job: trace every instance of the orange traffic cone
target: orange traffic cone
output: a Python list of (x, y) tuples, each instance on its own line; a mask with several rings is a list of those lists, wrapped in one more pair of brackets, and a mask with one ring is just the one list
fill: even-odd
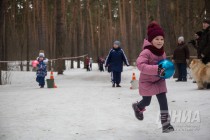
[(52, 70), (50, 74), (50, 79), (54, 79), (53, 72)]
[(135, 72), (134, 74), (133, 72), (132, 79), (132, 80), (136, 80)]
[[(50, 74), (50, 79), (54, 79), (53, 72), (52, 70)], [(55, 80), (54, 83), (53, 87), (56, 88), (58, 87), (55, 85)]]
[(136, 77), (134, 72), (132, 75), (132, 79), (130, 83), (131, 83), (131, 85), (130, 89), (137, 89), (138, 87), (138, 80), (136, 80)]

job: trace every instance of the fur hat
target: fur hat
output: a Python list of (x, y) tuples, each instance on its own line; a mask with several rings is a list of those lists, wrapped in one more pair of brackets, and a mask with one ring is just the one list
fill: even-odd
[(210, 25), (210, 19), (206, 18), (208, 19), (204, 19), (203, 22), (204, 23), (206, 23)]
[(159, 36), (163, 36), (164, 38), (164, 32), (162, 28), (160, 26), (156, 21), (151, 22), (148, 26), (147, 29), (147, 31), (148, 41), (151, 42), (155, 37)]
[(115, 42), (114, 40), (114, 44), (120, 46), (121, 42), (120, 44), (120, 41), (116, 40)]

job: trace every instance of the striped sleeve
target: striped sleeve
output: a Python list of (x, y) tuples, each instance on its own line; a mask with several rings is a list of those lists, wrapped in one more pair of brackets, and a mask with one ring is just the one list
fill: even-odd
[(105, 62), (105, 66), (107, 66), (110, 62), (110, 55), (113, 49), (112, 48), (109, 52), (109, 53), (106, 58)]
[(128, 60), (122, 48), (121, 50), (123, 54), (123, 59), (124, 63), (128, 66), (129, 64)]

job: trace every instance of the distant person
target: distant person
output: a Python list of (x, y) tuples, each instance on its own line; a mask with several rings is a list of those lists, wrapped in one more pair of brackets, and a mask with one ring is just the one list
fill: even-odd
[(199, 59), (203, 58), (201, 57), (200, 46), (199, 48), (202, 34), (202, 31), (199, 31), (194, 34), (194, 39), (188, 42), (190, 44), (197, 50), (197, 58)]
[(138, 68), (140, 72), (139, 85), (139, 93), (142, 97), (142, 100), (140, 102), (134, 103), (132, 105), (135, 115), (135, 117), (139, 120), (143, 120), (144, 118), (143, 112), (145, 111), (145, 107), (150, 105), (151, 100), (153, 95), (156, 95), (160, 108), (160, 116), (162, 127), (162, 131), (163, 133), (167, 133), (175, 130), (174, 129), (173, 127), (170, 123), (170, 118), (168, 110), (168, 106), (166, 94), (167, 90), (165, 79), (160, 78), (160, 76), (164, 76), (165, 72), (164, 67), (163, 69), (161, 65), (158, 65), (158, 62), (164, 59), (166, 59), (166, 56), (163, 45), (164, 45), (164, 34), (163, 30), (158, 24), (158, 23), (153, 21), (153, 22), (148, 25), (147, 32), (148, 40), (144, 39), (143, 49), (138, 58), (136, 61), (137, 63), (137, 68)]
[(100, 72), (104, 71), (104, 66), (105, 60), (101, 57), (99, 60), (99, 68)]
[(176, 82), (180, 82), (181, 81), (186, 82), (187, 80), (187, 63), (189, 63), (189, 51), (188, 47), (185, 43), (184, 41), (184, 37), (182, 36), (181, 35), (178, 39), (178, 44), (174, 51), (173, 56), (173, 60), (177, 66), (178, 70), (178, 80), (177, 78)]
[(128, 67), (129, 65), (129, 63), (127, 58), (123, 50), (120, 46), (121, 45), (120, 41), (114, 41), (113, 47), (110, 51), (105, 62), (105, 67), (108, 67), (109, 71), (111, 71), (112, 79), (112, 87), (115, 87), (116, 84), (116, 87), (122, 87), (120, 86), (121, 80), (121, 73), (123, 70), (123, 61)]
[(39, 84), (40, 88), (44, 88), (45, 82), (45, 77), (47, 74), (47, 67), (45, 63), (44, 62), (44, 57), (43, 53), (40, 53), (38, 59), (39, 64), (37, 66), (37, 70), (36, 74), (37, 76), (36, 80)]
[(87, 72), (88, 71), (90, 71), (90, 59), (87, 55), (85, 62)]

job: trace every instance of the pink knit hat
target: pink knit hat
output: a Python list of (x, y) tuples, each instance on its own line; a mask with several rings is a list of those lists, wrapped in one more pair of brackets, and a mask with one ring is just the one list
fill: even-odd
[(164, 31), (163, 30), (156, 21), (151, 22), (148, 26), (147, 31), (148, 41), (150, 42), (157, 36), (163, 36), (164, 38)]

